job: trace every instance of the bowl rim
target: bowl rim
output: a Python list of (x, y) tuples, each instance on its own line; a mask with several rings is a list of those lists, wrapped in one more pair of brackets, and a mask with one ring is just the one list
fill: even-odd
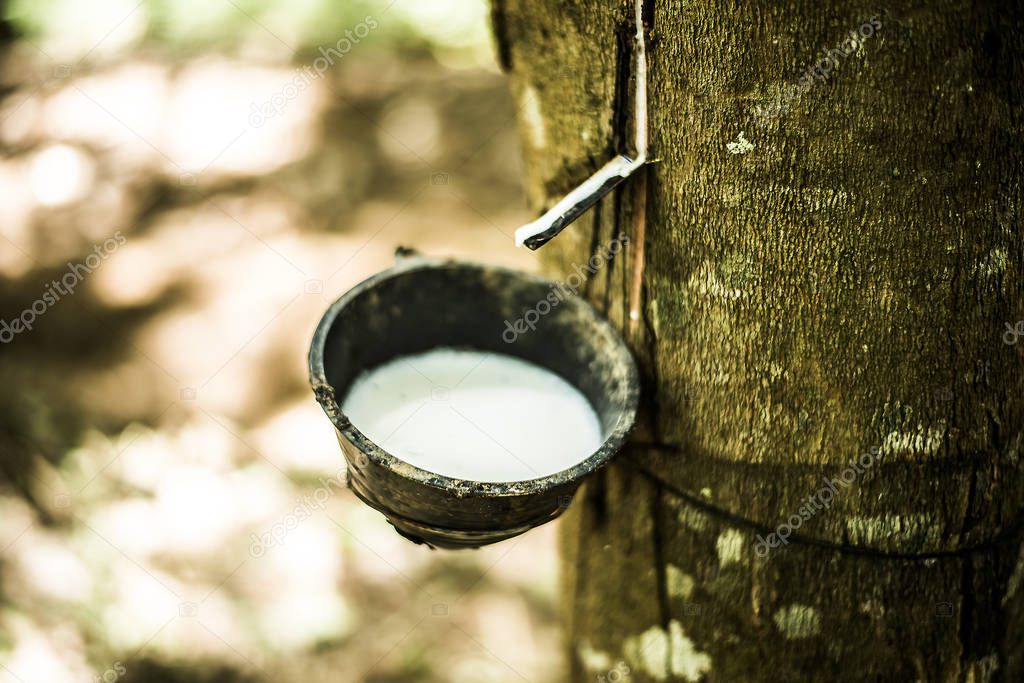
[(327, 379), (324, 358), (326, 341), (336, 319), (343, 309), (367, 291), (388, 280), (420, 270), (449, 269), (492, 270), (546, 287), (556, 283), (546, 278), (527, 272), (490, 264), (451, 258), (437, 259), (418, 256), (406, 259), (359, 282), (339, 297), (325, 312), (314, 331), (308, 356), (309, 377), (316, 399), (338, 432), (377, 466), (382, 467), (394, 474), (425, 486), (452, 493), (458, 497), (490, 498), (542, 493), (560, 487), (581, 482), (584, 477), (602, 467), (619, 451), (635, 424), (640, 392), (639, 373), (634, 357), (620, 332), (588, 301), (574, 292), (571, 297), (587, 308), (597, 325), (607, 331), (614, 340), (617, 354), (626, 371), (625, 405), (608, 435), (597, 450), (570, 467), (548, 475), (524, 480), (496, 482), (460, 479), (420, 468), (390, 453), (360, 431), (343, 412), (333, 387)]

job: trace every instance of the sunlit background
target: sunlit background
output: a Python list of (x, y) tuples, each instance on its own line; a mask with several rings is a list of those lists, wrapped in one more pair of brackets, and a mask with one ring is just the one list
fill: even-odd
[[(526, 219), (511, 98), (494, 62), (485, 1), (175, 0), (2, 0), (0, 113), (0, 676), (0, 683), (235, 681), (560, 681), (553, 524), (479, 551), (443, 552), (412, 545), (343, 488), (343, 463), (331, 427), (307, 388), (305, 357), (312, 330), (326, 306), (350, 286), (391, 263), (396, 246), (534, 269), (532, 257), (512, 246), (511, 230)], [(32, 330), (8, 327), (18, 319), (31, 320)]]

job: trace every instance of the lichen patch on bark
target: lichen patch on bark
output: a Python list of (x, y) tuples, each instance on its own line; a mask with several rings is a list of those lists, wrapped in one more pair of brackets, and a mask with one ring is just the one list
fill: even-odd
[(821, 628), (821, 615), (817, 609), (808, 605), (793, 604), (780, 609), (775, 613), (773, 620), (781, 633), (788, 639), (804, 639), (819, 635)]
[(676, 565), (669, 563), (666, 567), (666, 585), (669, 598), (684, 599), (689, 598), (693, 591), (695, 584), (693, 577), (685, 573)]
[(589, 641), (585, 640), (577, 646), (577, 654), (582, 665), (587, 672), (597, 673), (606, 672), (612, 668), (613, 663), (611, 655), (604, 651), (593, 648)]
[(754, 149), (754, 145), (744, 136), (744, 132), (740, 131), (735, 141), (730, 142), (725, 145), (731, 154), (738, 155), (743, 155)]
[(742, 556), (742, 550), (744, 546), (744, 535), (740, 532), (732, 528), (721, 533), (716, 540), (716, 549), (719, 560), (720, 567), (724, 567), (732, 563), (739, 563)]
[(914, 431), (894, 430), (888, 433), (884, 438), (880, 448), (881, 453), (933, 455), (938, 451), (942, 444), (947, 430), (944, 422), (940, 421), (937, 425), (926, 427), (918, 423)]
[(534, 150), (543, 150), (547, 145), (547, 132), (539, 97), (534, 87), (527, 84), (523, 88), (520, 98), (520, 115), (528, 135), (528, 140)]
[(698, 651), (693, 642), (685, 633), (679, 620), (672, 620), (667, 631), (658, 626), (654, 626), (640, 634), (626, 639), (623, 646), (623, 650), (628, 662), (658, 681), (668, 680), (669, 675), (694, 683), (711, 670), (712, 664), (711, 658), (705, 653)]

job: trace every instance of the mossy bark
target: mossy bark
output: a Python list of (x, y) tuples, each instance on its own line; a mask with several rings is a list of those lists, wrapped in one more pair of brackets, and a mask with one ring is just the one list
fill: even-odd
[[(866, 2), (647, 0), (651, 157), (643, 183), (633, 179), (543, 249), (551, 276), (568, 275), (621, 232), (637, 237), (631, 211), (643, 191), (646, 209), (643, 269), (633, 267), (637, 239), (585, 283), (583, 292), (626, 332), (645, 374), (643, 419), (629, 447), (577, 497), (563, 526), (567, 628), (574, 681), (1024, 680), (1024, 556), (1021, 539), (1024, 341), (1005, 343), (1006, 326), (1024, 318), (1021, 208), (1024, 11), (1019, 3), (967, 2), (896, 3), (883, 10)], [(629, 143), (632, 2), (600, 0), (495, 0), (493, 13), (498, 52), (517, 98), (530, 204), (539, 212)], [(783, 524), (788, 540), (767, 551), (757, 543)], [(630, 321), (632, 282), (642, 282), (638, 321)], [(806, 71), (836, 47), (826, 76)]]

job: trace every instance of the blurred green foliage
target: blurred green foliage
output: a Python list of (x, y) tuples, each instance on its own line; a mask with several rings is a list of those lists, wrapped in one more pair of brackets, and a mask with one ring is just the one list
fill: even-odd
[(12, 0), (7, 10), (7, 17), (25, 37), (42, 43), (68, 60), (91, 56), (98, 41), (128, 48), (140, 42), (155, 45), (172, 55), (185, 55), (197, 50), (240, 51), (254, 44), (271, 44), (276, 50), (288, 50), (297, 55), (331, 44), (368, 17), (374, 17), (379, 25), (368, 42), (371, 49), (404, 52), (426, 51), (470, 59), (489, 55), (489, 37), (484, 20), (488, 8), (485, 0), (349, 0), (343, 3), (330, 0), (119, 0), (86, 3), (79, 0)]

